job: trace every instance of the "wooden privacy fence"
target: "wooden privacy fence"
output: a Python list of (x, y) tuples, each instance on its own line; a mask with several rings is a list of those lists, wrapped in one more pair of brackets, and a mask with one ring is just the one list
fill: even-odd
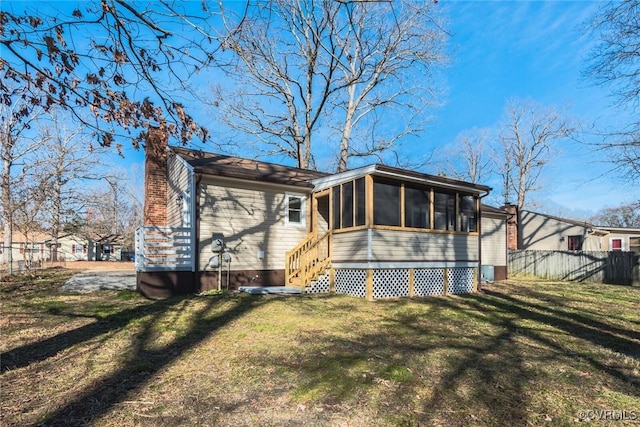
[(634, 252), (574, 251), (513, 250), (509, 254), (509, 274), (534, 276), (539, 278), (555, 280), (582, 281), (615, 284), (640, 286), (640, 255)]

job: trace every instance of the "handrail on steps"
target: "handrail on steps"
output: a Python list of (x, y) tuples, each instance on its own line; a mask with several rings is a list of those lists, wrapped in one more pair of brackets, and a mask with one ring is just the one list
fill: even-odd
[(286, 284), (302, 288), (309, 285), (310, 281), (315, 280), (320, 272), (324, 270), (329, 264), (331, 259), (330, 252), (330, 245), (331, 231), (327, 231), (321, 238), (317, 239), (315, 233), (311, 233), (299, 244), (291, 250), (286, 253), (286, 259), (285, 274)]

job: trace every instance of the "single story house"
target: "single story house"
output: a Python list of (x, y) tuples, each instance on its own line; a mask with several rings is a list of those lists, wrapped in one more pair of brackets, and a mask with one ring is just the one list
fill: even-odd
[(514, 206), (506, 206), (505, 209), (510, 213), (512, 218), (509, 222), (509, 249), (572, 251), (630, 251), (640, 253), (640, 228), (626, 228), (599, 226), (587, 222), (568, 219), (526, 210), (517, 211)]
[[(49, 253), (46, 242), (51, 236), (45, 233), (39, 232), (30, 233), (26, 235), (17, 231), (12, 232), (11, 258), (15, 264), (26, 263), (24, 264), (39, 263), (49, 259)], [(6, 241), (4, 232), (0, 231), (0, 257), (3, 265), (7, 265), (9, 258), (9, 249), (6, 245)]]
[[(98, 236), (87, 238), (72, 234), (66, 234), (58, 238), (57, 260), (62, 262), (73, 261), (117, 261), (121, 260), (122, 236), (118, 235)], [(41, 232), (30, 234), (25, 237), (22, 233), (14, 232), (12, 239), (12, 247), (11, 258), (14, 263), (22, 263), (26, 264), (48, 262), (53, 260), (52, 247), (53, 240), (50, 234)], [(0, 232), (0, 257), (2, 264), (8, 264), (8, 249), (5, 245), (4, 233)]]
[[(66, 234), (58, 238), (58, 247), (57, 252), (59, 261), (120, 261), (123, 243), (123, 239), (121, 235), (112, 234), (104, 236), (97, 236), (87, 237), (74, 234)], [(50, 239), (45, 242), (50, 249), (53, 241)]]
[[(151, 129), (146, 144), (144, 225), (136, 232), (136, 265), (138, 291), (148, 296), (196, 292), (228, 286), (289, 286), (312, 292), (335, 292), (373, 299), (389, 297), (438, 295), (476, 291), (481, 278), (482, 252), (496, 267), (497, 275), (506, 276), (506, 214), (498, 210), (481, 209), (481, 199), (491, 191), (487, 186), (376, 164), (334, 174), (330, 174), (177, 147), (168, 147), (166, 133), (159, 129)], [(481, 245), (481, 229), (486, 226), (493, 238)]]

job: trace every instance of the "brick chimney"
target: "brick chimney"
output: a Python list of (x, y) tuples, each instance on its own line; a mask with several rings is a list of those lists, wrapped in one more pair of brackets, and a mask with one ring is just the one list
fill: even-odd
[(512, 204), (506, 204), (501, 208), (509, 214), (509, 216), (507, 219), (507, 250), (515, 250), (519, 248), (519, 238), (518, 231), (519, 227), (518, 222), (518, 209), (516, 205)]
[(164, 127), (159, 128), (151, 127), (148, 131), (145, 147), (145, 188), (144, 211), (144, 226), (166, 226), (167, 222), (167, 154), (168, 134)]

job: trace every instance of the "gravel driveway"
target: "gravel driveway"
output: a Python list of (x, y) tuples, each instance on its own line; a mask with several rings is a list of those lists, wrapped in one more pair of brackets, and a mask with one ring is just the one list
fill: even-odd
[(133, 271), (89, 271), (77, 274), (70, 278), (60, 289), (61, 291), (83, 293), (87, 293), (102, 290), (136, 290), (136, 273)]

